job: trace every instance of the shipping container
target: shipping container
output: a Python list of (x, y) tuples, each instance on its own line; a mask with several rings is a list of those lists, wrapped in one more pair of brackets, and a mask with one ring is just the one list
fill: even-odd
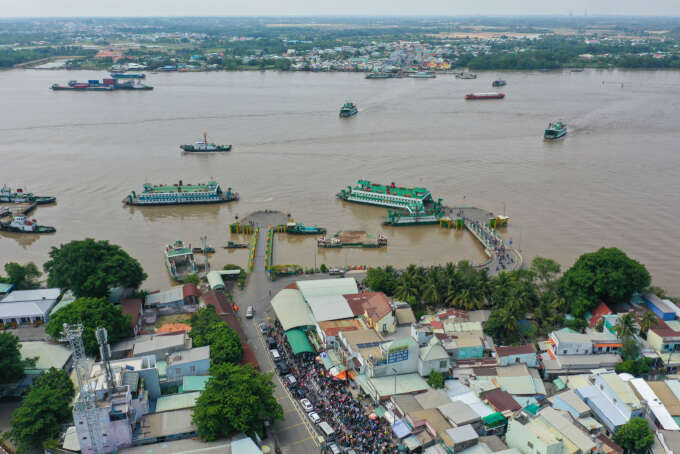
[(116, 80), (111, 78), (107, 78), (102, 80), (105, 85), (112, 85), (116, 83)]
[(88, 80), (88, 83), (91, 85), (97, 85), (99, 84), (99, 80)]

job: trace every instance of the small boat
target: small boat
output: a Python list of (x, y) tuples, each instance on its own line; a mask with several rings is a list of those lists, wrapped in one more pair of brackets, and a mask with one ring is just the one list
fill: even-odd
[(555, 122), (551, 122), (548, 127), (544, 132), (544, 140), (555, 140), (559, 139), (563, 137), (567, 134), (567, 125), (560, 121)]
[(324, 234), (328, 231), (325, 228), (316, 226), (317, 225), (311, 226), (306, 226), (300, 223), (291, 222), (287, 224), (285, 229), (287, 233), (292, 234), (303, 234), (301, 235), (310, 234)]
[(472, 73), (468, 73), (462, 72), (460, 73), (456, 73), (455, 77), (458, 79), (476, 79), (477, 77), (477, 75)]
[(115, 79), (143, 79), (147, 76), (143, 73), (111, 73), (111, 77)]
[(584, 68), (573, 68), (572, 67), (571, 72), (583, 72), (584, 70)]
[(473, 93), (465, 95), (465, 100), (479, 100), (498, 99), (502, 99), (505, 97), (505, 93), (492, 92), (490, 93)]
[(416, 72), (410, 73), (406, 76), (410, 78), (423, 79), (429, 79), (436, 78), (436, 74), (432, 72), (423, 71), (420, 71)]
[(492, 82), (492, 86), (495, 87), (499, 87), (507, 85), (507, 83), (506, 81), (501, 79), (497, 79)]
[(194, 254), (202, 254), (215, 253), (215, 249), (209, 246), (206, 246), (206, 248), (195, 247), (191, 249)]
[(358, 109), (354, 103), (352, 102), (346, 102), (342, 107), (340, 110), (339, 115), (342, 118), (350, 117), (355, 115), (358, 113)]
[(207, 133), (204, 133), (203, 141), (198, 141), (193, 145), (180, 145), (181, 149), (186, 152), (226, 152), (231, 151), (233, 145), (220, 145), (208, 142), (207, 137)]
[(186, 247), (182, 241), (178, 240), (173, 243), (175, 244), (166, 246), (164, 253), (168, 270), (171, 275), (177, 282), (190, 275), (198, 273), (198, 267), (191, 248), (190, 247)]
[(222, 247), (225, 249), (231, 249), (248, 248), (248, 244), (246, 243), (238, 243), (230, 241), (228, 241), (227, 245)]
[(4, 223), (0, 223), (0, 230), (17, 233), (29, 233), (33, 234), (50, 233), (56, 232), (56, 228), (49, 226), (40, 226), (35, 219), (28, 221), (24, 215), (15, 215), (11, 222)]
[(364, 78), (369, 79), (385, 79), (392, 78), (395, 76), (391, 73), (374, 71), (370, 73)]

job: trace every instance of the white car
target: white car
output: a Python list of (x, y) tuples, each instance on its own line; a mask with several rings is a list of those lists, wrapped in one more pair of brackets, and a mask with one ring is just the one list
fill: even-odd
[(246, 314), (246, 318), (251, 319), (253, 318), (254, 314), (255, 311), (253, 306), (248, 306)]
[(310, 401), (306, 398), (304, 398), (300, 400), (300, 403), (303, 408), (306, 412), (312, 412), (314, 408)]
[(321, 420), (320, 416), (315, 412), (309, 412), (308, 415), (309, 419), (315, 424), (319, 423)]

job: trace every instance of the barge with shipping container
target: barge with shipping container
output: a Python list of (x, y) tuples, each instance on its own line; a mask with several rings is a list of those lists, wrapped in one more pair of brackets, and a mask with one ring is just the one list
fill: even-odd
[(320, 248), (341, 248), (345, 247), (358, 248), (378, 248), (387, 246), (387, 237), (379, 233), (376, 235), (370, 235), (363, 231), (342, 231), (329, 238), (324, 236), (317, 239), (317, 246)]
[(49, 226), (45, 226), (39, 225), (35, 219), (29, 220), (23, 215), (15, 215), (11, 222), (0, 223), (0, 230), (15, 233), (26, 233), (33, 234), (52, 233), (56, 232), (56, 228)]
[(143, 191), (139, 194), (133, 191), (123, 200), (124, 204), (129, 205), (142, 206), (165, 205), (200, 204), (232, 202), (239, 199), (238, 193), (232, 191), (230, 186), (225, 192), (218, 183), (211, 181), (207, 183), (193, 184), (185, 184), (180, 180), (178, 184), (168, 185), (160, 185), (144, 184)]
[(465, 95), (465, 100), (483, 100), (498, 99), (502, 99), (505, 97), (505, 93), (491, 92), (489, 93), (473, 93)]
[(25, 192), (20, 188), (18, 188), (13, 192), (9, 186), (5, 185), (0, 189), (0, 202), (7, 203), (34, 203), (38, 205), (48, 204), (56, 202), (56, 198), (52, 196), (37, 196), (31, 193)]
[(152, 86), (145, 85), (136, 80), (130, 80), (121, 82), (113, 78), (106, 78), (101, 81), (97, 80), (88, 80), (88, 82), (80, 82), (73, 80), (70, 81), (65, 85), (54, 84), (49, 87), (55, 91), (103, 91), (107, 92), (117, 90), (153, 90)]
[(191, 247), (186, 247), (182, 241), (178, 240), (172, 245), (167, 245), (164, 251), (166, 265), (170, 274), (174, 280), (179, 281), (190, 275), (198, 273), (198, 264), (197, 264), (193, 253)]
[(412, 213), (418, 210), (424, 210), (430, 208), (434, 202), (433, 198), (429, 190), (425, 188), (415, 187), (404, 187), (398, 186), (393, 182), (388, 185), (382, 185), (371, 182), (367, 180), (359, 180), (356, 186), (349, 186), (345, 189), (342, 189), (336, 196), (344, 201), (380, 206), (387, 208), (399, 209)]

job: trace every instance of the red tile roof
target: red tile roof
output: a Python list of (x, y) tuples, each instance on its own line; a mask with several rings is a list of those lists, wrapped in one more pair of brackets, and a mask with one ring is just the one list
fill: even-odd
[(343, 295), (355, 316), (361, 316), (364, 312), (364, 303), (366, 303), (368, 299), (373, 292), (365, 292), (363, 293), (353, 294), (349, 294)]
[(468, 315), (467, 311), (462, 310), (458, 309), (450, 308), (442, 312), (439, 312), (437, 315), (440, 320), (445, 320), (452, 317), (460, 318), (464, 318), (467, 319)]
[(133, 298), (131, 299), (121, 299), (120, 303), (123, 315), (130, 315), (131, 319), (130, 325), (134, 329), (138, 324), (139, 320), (142, 309), (142, 299)]
[(441, 321), (437, 321), (435, 320), (430, 323), (431, 328), (436, 329), (443, 329), (443, 324)]
[(181, 332), (185, 332), (187, 333), (192, 330), (190, 324), (180, 323), (166, 323), (159, 328), (154, 332), (157, 334), (172, 334)]
[(364, 307), (368, 316), (375, 322), (377, 322), (389, 314), (393, 310), (390, 304), (390, 300), (383, 292), (376, 292), (369, 297)]
[(593, 314), (589, 320), (589, 326), (594, 327), (604, 315), (608, 315), (614, 313), (610, 309), (604, 302), (600, 302), (593, 312)]
[(508, 410), (513, 411), (521, 409), (520, 404), (514, 399), (512, 395), (498, 388), (480, 393), (480, 399), (488, 401), (489, 405), (499, 412), (503, 412)]
[(192, 296), (199, 297), (200, 293), (197, 286), (194, 284), (189, 283), (191, 284), (187, 284), (183, 285), (183, 298), (187, 299), (185, 298)]
[(508, 356), (517, 355), (536, 353), (536, 351), (533, 345), (527, 344), (529, 345), (511, 346), (500, 346), (496, 348), (497, 356), (500, 357), (504, 357)]

